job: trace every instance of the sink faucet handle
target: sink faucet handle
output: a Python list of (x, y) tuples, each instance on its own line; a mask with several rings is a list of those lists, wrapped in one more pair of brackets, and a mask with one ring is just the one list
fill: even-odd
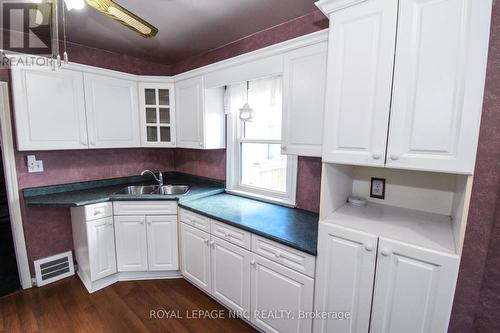
[(156, 169), (156, 170), (158, 174), (158, 180), (161, 186), (162, 184), (163, 186), (163, 177), (162, 172), (158, 169)]

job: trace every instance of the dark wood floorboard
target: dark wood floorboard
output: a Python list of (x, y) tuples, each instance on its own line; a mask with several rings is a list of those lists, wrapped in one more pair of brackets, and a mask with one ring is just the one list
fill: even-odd
[[(88, 293), (77, 277), (71, 277), (47, 286), (18, 292), (0, 299), (0, 332), (55, 332), (93, 332), (117, 333), (134, 332), (239, 332), (257, 332), (242, 320), (230, 318), (226, 309), (183, 279), (120, 282), (92, 294)], [(193, 310), (224, 310), (224, 319), (192, 319), (185, 316)], [(150, 311), (159, 309), (168, 310), (178, 310), (181, 318), (161, 319), (150, 318)]]

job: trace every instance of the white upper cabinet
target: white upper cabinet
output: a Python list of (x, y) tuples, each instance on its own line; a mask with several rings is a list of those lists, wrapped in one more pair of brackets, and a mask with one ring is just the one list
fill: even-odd
[(107, 148), (136, 147), (140, 146), (139, 121), (137, 93), (137, 84), (135, 81), (120, 79), (102, 75), (84, 73), (85, 85), (85, 95), (89, 142), (89, 148)]
[(371, 0), (330, 14), (330, 24), (328, 54), (328, 67), (325, 109), (323, 153), (323, 160), (327, 162), (379, 166), (384, 165), (385, 152), (390, 105), (398, 4), (398, 0)]
[(141, 145), (145, 147), (175, 147), (175, 140), (176, 136), (175, 127), (175, 112), (174, 85), (169, 83), (139, 83), (139, 107), (141, 127)]
[(48, 69), (20, 68), (12, 67), (12, 87), (18, 148), (22, 150), (88, 149), (85, 109), (83, 77), (82, 72), (60, 69), (54, 72)]
[(406, 0), (400, 2), (397, 45), (396, 54), (390, 127), (387, 156), (387, 165), (396, 168), (406, 168), (469, 174), (473, 173), (478, 138), (483, 95), (488, 44), (491, 1), (463, 0)]
[(468, 174), (473, 174), (478, 138), (486, 68), (492, 1), (456, 0), (321, 0), (317, 4), (330, 18), (330, 28), (323, 161), (345, 164), (386, 166), (396, 168)]
[(449, 255), (380, 237), (379, 243), (371, 321), (370, 332), (374, 333), (421, 332), (447, 333), (452, 306), (459, 264), (459, 258), (455, 255)]
[(177, 134), (177, 147), (185, 148), (206, 149), (225, 148), (225, 122), (223, 96), (224, 96), (224, 88), (215, 88), (205, 89), (204, 84), (204, 77), (200, 76), (180, 81), (175, 83), (176, 112)]
[(282, 153), (306, 156), (321, 156), (323, 136), (323, 124), (327, 53), (327, 42), (301, 48), (285, 54), (284, 58), (283, 87), (283, 108), (282, 131)]

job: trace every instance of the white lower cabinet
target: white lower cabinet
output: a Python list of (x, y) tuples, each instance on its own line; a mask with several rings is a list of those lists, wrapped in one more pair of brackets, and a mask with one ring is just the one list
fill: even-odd
[(178, 269), (177, 216), (175, 215), (170, 215), (168, 216), (146, 216), (147, 230), (148, 258), (148, 265), (149, 271), (161, 271), (174, 270)]
[(146, 217), (141, 215), (142, 216), (115, 216), (116, 249), (118, 272), (137, 271), (148, 271), (147, 239), (145, 223)]
[(317, 282), (315, 302), (315, 311), (350, 311), (352, 316), (352, 320), (314, 320), (314, 333), (339, 332), (370, 332), (374, 333), (403, 332), (447, 332), (452, 306), (459, 264), (459, 259), (457, 255), (436, 251), (339, 226), (320, 222), (318, 252)]
[(90, 268), (90, 277), (92, 281), (95, 281), (113, 274), (117, 272), (117, 268), (115, 252), (115, 243), (113, 221), (113, 217), (109, 217), (87, 222), (87, 232), (89, 248)]
[(418, 332), (447, 332), (453, 302), (453, 298), (458, 270), (458, 259), (454, 256), (391, 240), (380, 237), (379, 244), (371, 325), (371, 332), (375, 333)]
[[(308, 277), (262, 257), (254, 254), (251, 263), (253, 267), (251, 274), (251, 301), (252, 323), (266, 332), (310, 332), (312, 321), (309, 319), (300, 319), (301, 314), (312, 311), (313, 307), (313, 298), (314, 280)], [(271, 314), (275, 313), (277, 318), (273, 318)]]
[(211, 236), (211, 269), (212, 295), (232, 310), (237, 311), (243, 314), (250, 312), (250, 278), (251, 258), (252, 254), (248, 251), (216, 237)]
[(117, 263), (119, 272), (143, 271), (165, 271), (178, 269), (177, 228), (177, 215), (167, 215), (149, 216), (139, 215), (137, 216), (115, 216), (116, 247)]
[[(257, 254), (254, 249), (261, 249), (263, 238), (218, 221), (208, 219), (211, 225), (211, 229), (206, 229), (206, 223), (199, 223), (194, 227), (183, 222), (180, 223), (181, 272), (186, 279), (211, 296), (264, 332), (299, 333), (312, 332), (312, 319), (304, 318), (300, 315), (309, 314), (313, 309), (314, 278), (314, 258), (311, 266), (307, 264), (296, 269), (292, 269), (281, 263), (282, 257), (288, 258), (300, 251), (279, 244), (279, 249), (274, 242), (266, 243), (269, 251), (275, 253), (280, 250), (281, 256), (273, 256), (269, 259)], [(236, 235), (238, 230), (242, 233), (242, 242), (235, 237), (221, 238), (215, 235), (230, 235)], [(189, 211), (191, 219), (201, 220), (202, 216)], [(181, 221), (186, 211), (181, 209)], [(210, 230), (212, 234), (203, 230)]]
[(317, 320), (314, 324), (314, 333), (341, 332), (366, 333), (369, 329), (370, 317), (377, 248), (377, 237), (370, 234), (330, 224), (321, 223), (319, 229), (319, 242), (317, 276), (315, 298), (315, 311), (349, 311), (351, 315), (351, 320)]
[(180, 224), (181, 231), (180, 235), (181, 249), (181, 263), (182, 261), (181, 271), (182, 275), (198, 287), (208, 293), (211, 293), (210, 272), (210, 234), (182, 223)]

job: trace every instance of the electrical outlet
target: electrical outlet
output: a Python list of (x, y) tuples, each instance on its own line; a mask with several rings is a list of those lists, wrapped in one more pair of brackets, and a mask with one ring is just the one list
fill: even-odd
[(387, 180), (380, 178), (371, 178), (370, 197), (380, 199), (385, 199), (385, 181)]
[(44, 170), (43, 165), (43, 161), (41, 160), (36, 160), (36, 159), (35, 155), (28, 155), (27, 158), (28, 173), (39, 172), (43, 172)]

